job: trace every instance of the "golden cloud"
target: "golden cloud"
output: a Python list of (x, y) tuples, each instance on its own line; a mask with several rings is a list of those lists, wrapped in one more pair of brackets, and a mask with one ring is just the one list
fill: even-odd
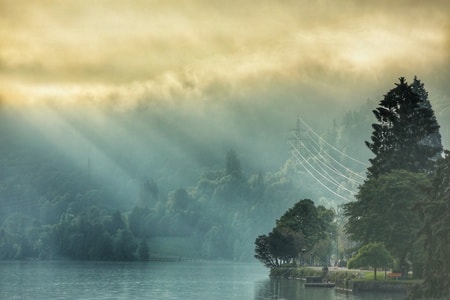
[(244, 93), (285, 82), (295, 85), (300, 82), (323, 88), (327, 79), (338, 78), (344, 89), (348, 78), (352, 84), (357, 78), (376, 79), (388, 72), (418, 73), (449, 65), (449, 1), (396, 1), (392, 3), (388, 1), (343, 1), (338, 5), (332, 0), (304, 1), (265, 1), (257, 4), (253, 1), (100, 1), (62, 1), (50, 0), (35, 2), (19, 1), (0, 1), (0, 82), (3, 100), (37, 102), (47, 99), (70, 102), (101, 103), (111, 98), (122, 99), (124, 108), (144, 99), (200, 99)]

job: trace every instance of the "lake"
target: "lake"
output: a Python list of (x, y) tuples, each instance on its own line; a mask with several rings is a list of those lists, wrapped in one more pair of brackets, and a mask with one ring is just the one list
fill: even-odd
[(221, 262), (151, 262), (147, 263), (133, 262), (128, 263), (112, 262), (32, 261), (2, 261), (0, 265), (0, 299), (182, 299), (186, 300), (211, 299), (252, 299), (256, 300), (271, 299), (352, 300), (395, 300), (405, 298), (401, 295), (363, 294), (356, 295), (337, 292), (333, 289), (319, 288), (304, 288), (301, 281), (293, 280), (275, 280), (268, 277), (269, 270), (256, 263), (252, 264)]

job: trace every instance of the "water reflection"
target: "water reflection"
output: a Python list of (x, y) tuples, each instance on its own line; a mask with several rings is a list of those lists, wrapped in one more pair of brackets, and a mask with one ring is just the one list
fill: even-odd
[(145, 300), (149, 299), (170, 300), (197, 300), (210, 299), (233, 300), (264, 300), (268, 299), (287, 300), (401, 300), (403, 296), (387, 296), (372, 294), (362, 294), (358, 295), (339, 293), (334, 289), (324, 288), (303, 288), (303, 281), (283, 279), (269, 279), (265, 268), (257, 264), (242, 264), (227, 262), (146, 263), (90, 262), (57, 261), (51, 262), (29, 261), (19, 262), (15, 261), (5, 262), (0, 262), (0, 299), (26, 299), (41, 300), (54, 299)]
[(332, 289), (324, 288), (311, 288), (305, 289), (303, 286), (303, 282), (298, 280), (274, 279), (270, 279), (258, 283), (255, 294), (255, 300), (270, 299), (296, 300), (299, 299), (320, 299), (322, 300), (335, 299), (333, 296), (334, 292)]
[(367, 293), (354, 293), (342, 292), (332, 288), (305, 288), (302, 281), (298, 280), (282, 279), (268, 279), (266, 280), (257, 282), (255, 288), (255, 300), (265, 300), (269, 299), (274, 300), (348, 300), (403, 300), (406, 296), (402, 294)]

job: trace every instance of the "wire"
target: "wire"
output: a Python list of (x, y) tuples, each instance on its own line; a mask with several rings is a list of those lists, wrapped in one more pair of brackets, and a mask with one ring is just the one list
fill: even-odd
[[(322, 155), (321, 151), (311, 144), (311, 146), (315, 152), (314, 154), (311, 150), (311, 149), (296, 136), (298, 143), (302, 145), (305, 150), (321, 164), (329, 170), (337, 175), (346, 179), (347, 180), (352, 182), (352, 183), (360, 185), (362, 182), (347, 176), (333, 166), (326, 162), (328, 160)], [(345, 168), (345, 170), (359, 177), (363, 177), (347, 168)], [(323, 161), (316, 158), (318, 156), (323, 159)], [(322, 167), (320, 168), (325, 172), (326, 172)]]
[(303, 163), (298, 157), (294, 155), (294, 157), (298, 162), (309, 174), (312, 177), (327, 190), (336, 196), (348, 202), (352, 201), (351, 200), (337, 193), (331, 189), (316, 177)]
[[(362, 179), (365, 179), (365, 177), (352, 170), (341, 163), (337, 160), (331, 155), (328, 152), (324, 151), (325, 155), (327, 156), (335, 163), (348, 172)], [(313, 139), (309, 133), (308, 133), (310, 140), (319, 147), (321, 146), (318, 142)], [(320, 153), (320, 150), (315, 150), (319, 153)], [(359, 182), (357, 183), (361, 184), (361, 182)]]
[[(353, 191), (341, 186), (340, 184), (337, 184), (330, 179), (325, 175), (324, 175), (319, 171), (310, 163), (307, 160), (300, 152), (295, 146), (294, 149), (297, 152), (298, 156), (302, 158), (303, 162), (304, 162), (319, 175), (323, 178), (337, 187), (344, 190), (349, 192), (350, 193), (354, 193), (354, 191)], [(303, 166), (305, 165), (303, 164), (302, 164)], [(321, 181), (320, 182), (323, 184)], [(298, 157), (297, 158), (298, 160)]]
[(334, 146), (329, 143), (313, 130), (302, 118), (298, 116), (298, 119), (302, 122), (304, 126), (316, 136), (327, 145), (337, 152), (352, 160), (353, 161), (358, 163), (364, 166), (369, 166), (368, 164), (354, 158), (350, 156), (338, 149)]

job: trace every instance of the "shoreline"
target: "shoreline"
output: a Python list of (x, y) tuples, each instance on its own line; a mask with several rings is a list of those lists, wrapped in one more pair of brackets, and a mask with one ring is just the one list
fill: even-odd
[(335, 289), (339, 291), (356, 293), (363, 292), (400, 293), (406, 295), (413, 287), (418, 282), (414, 281), (402, 281), (391, 279), (387, 279), (370, 280), (364, 279), (364, 274), (373, 271), (353, 270), (349, 270), (345, 268), (331, 268), (327, 271), (322, 271), (321, 268), (313, 267), (282, 267), (278, 268), (271, 268), (269, 277), (274, 278), (281, 278), (295, 280), (305, 280), (306, 277), (313, 276), (321, 277), (328, 281), (335, 283)]

